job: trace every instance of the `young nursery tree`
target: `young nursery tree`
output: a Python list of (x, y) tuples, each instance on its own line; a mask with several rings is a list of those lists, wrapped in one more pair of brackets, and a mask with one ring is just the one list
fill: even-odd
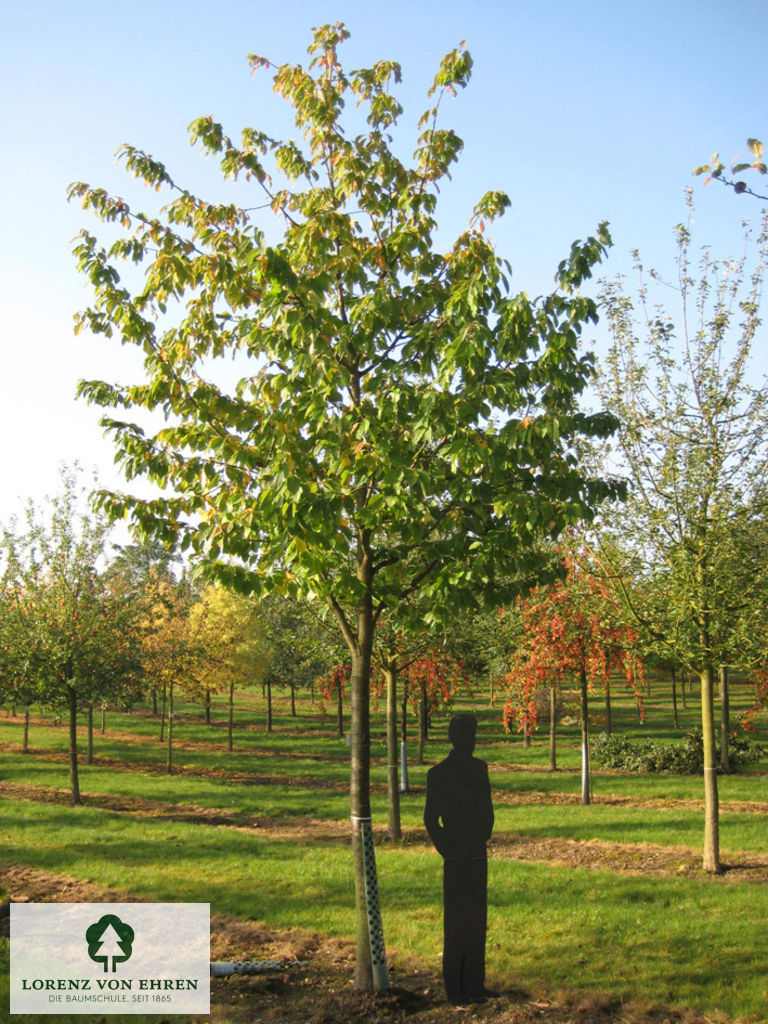
[[(96, 381), (81, 384), (81, 394), (105, 408), (162, 410), (168, 421), (160, 430), (106, 416), (127, 477), (145, 476), (169, 489), (155, 500), (111, 493), (103, 504), (157, 538), (178, 541), (223, 581), (251, 591), (304, 595), (326, 604), (347, 644), (351, 663), (351, 810), (357, 909), (356, 987), (364, 990), (389, 984), (378, 926), (375, 892), (369, 794), (369, 710), (371, 659), (376, 628), (383, 612), (420, 590), (430, 605), (429, 620), (438, 623), (460, 605), (505, 597), (504, 579), (537, 570), (533, 544), (586, 517), (617, 487), (583, 473), (573, 454), (575, 437), (609, 434), (615, 424), (611, 415), (580, 413), (577, 401), (593, 374), (593, 358), (579, 350), (582, 328), (595, 319), (595, 304), (577, 292), (610, 243), (605, 226), (558, 267), (556, 291), (538, 300), (508, 295), (504, 268), (485, 229), (510, 203), (502, 192), (485, 193), (473, 210), (470, 225), (452, 245), (435, 241), (437, 198), (463, 145), (454, 132), (437, 126), (443, 99), (468, 83), (472, 61), (463, 46), (445, 56), (434, 80), (412, 163), (404, 163), (392, 138), (402, 109), (394, 94), (401, 68), (391, 60), (348, 73), (336, 53), (348, 34), (342, 25), (315, 29), (308, 68), (251, 57), (254, 71), (270, 67), (276, 92), (290, 104), (303, 141), (279, 141), (248, 127), (237, 143), (209, 116), (192, 123), (192, 140), (219, 158), (225, 178), (246, 180), (256, 192), (246, 206), (205, 201), (177, 183), (163, 164), (132, 146), (121, 150), (127, 169), (146, 185), (169, 194), (170, 203), (157, 213), (143, 213), (101, 189), (75, 183), (69, 192), (103, 219), (123, 226), (126, 234), (106, 249), (84, 231), (75, 252), (95, 291), (95, 304), (78, 318), (78, 325), (138, 346), (145, 354), (146, 381), (127, 387)], [(243, 379), (229, 390), (213, 381), (208, 360), (235, 354)], [(120, 279), (119, 262), (145, 265), (144, 282), (133, 291)]]
[[(390, 630), (384, 630), (377, 648), (375, 663), (382, 675), (374, 682), (374, 690), (377, 700), (384, 691), (386, 706), (388, 818), (390, 839), (398, 840), (402, 837), (398, 780), (398, 766), (402, 790), (407, 791), (407, 717), (409, 702), (418, 714), (419, 727), (418, 763), (422, 765), (428, 718), (441, 706), (449, 704), (460, 685), (469, 683), (464, 666), (439, 645), (438, 638), (425, 632), (417, 636), (407, 637)], [(400, 747), (398, 755), (398, 699), (402, 709), (402, 725)]]
[(22, 743), (22, 753), (29, 753), (30, 705), (41, 697), (41, 688), (30, 666), (32, 651), (25, 632), (24, 605), (17, 585), (9, 580), (0, 590), (0, 700), (15, 710), (19, 706), (24, 708), (24, 729)]
[(620, 604), (605, 583), (570, 555), (565, 560), (566, 577), (547, 586), (535, 588), (521, 605), (522, 644), (512, 655), (507, 683), (508, 691), (504, 714), (507, 727), (516, 722), (521, 729), (535, 725), (537, 714), (536, 691), (541, 685), (562, 687), (565, 679), (574, 674), (578, 679), (582, 754), (581, 803), (590, 804), (589, 726), (588, 691), (597, 684), (606, 688), (615, 669), (623, 671), (628, 684), (639, 698), (639, 685), (642, 678), (642, 664), (636, 645), (636, 636)]
[(266, 661), (263, 682), (271, 687), (287, 687), (290, 693), (291, 717), (296, 717), (296, 693), (302, 688), (309, 689), (313, 699), (316, 680), (341, 657), (346, 649), (334, 623), (325, 621), (319, 612), (323, 609), (317, 603), (294, 599), (274, 592), (259, 601), (259, 617), (264, 636), (264, 654)]
[[(234, 709), (234, 696), (236, 687), (252, 686), (264, 676), (267, 665), (264, 635), (259, 616), (259, 610), (253, 599), (214, 584), (205, 588), (199, 600), (192, 605), (189, 612), (190, 635), (198, 653), (194, 661), (192, 677), (194, 681), (193, 689), (208, 698), (210, 694), (224, 691), (228, 693), (228, 749), (233, 751)], [(272, 725), (268, 713), (268, 732)]]
[(27, 510), (25, 530), (13, 526), (4, 531), (0, 548), (3, 570), (2, 589), (7, 598), (17, 656), (15, 667), (27, 698), (34, 687), (40, 700), (67, 709), (69, 718), (69, 760), (72, 804), (80, 804), (77, 734), (78, 707), (120, 696), (137, 681), (139, 667), (133, 643), (131, 610), (108, 585), (104, 573), (107, 550), (108, 525), (102, 516), (92, 514), (85, 508), (85, 499), (74, 472), (63, 473), (61, 492), (51, 499), (45, 514), (30, 504)]
[(162, 693), (160, 740), (167, 743), (166, 767), (170, 775), (173, 771), (174, 701), (177, 686), (183, 689), (193, 687), (201, 653), (193, 636), (189, 618), (192, 599), (187, 580), (176, 581), (168, 572), (152, 568), (137, 604), (137, 633), (143, 678), (153, 690)]
[[(760, 299), (768, 255), (768, 218), (764, 217), (756, 248), (737, 260), (715, 260), (706, 249), (695, 272), (690, 263), (691, 227), (678, 226), (678, 312), (652, 307), (638, 258), (640, 285), (635, 299), (620, 281), (605, 285), (603, 296), (613, 338), (601, 396), (620, 416), (619, 451), (631, 483), (629, 503), (613, 520), (623, 558), (612, 560), (611, 570), (655, 645), (698, 674), (701, 682), (705, 804), (704, 869), (712, 873), (720, 870), (718, 798), (715, 756), (714, 687), (718, 667), (738, 661), (743, 666), (760, 655), (749, 647), (762, 635), (768, 583), (764, 524), (768, 507), (768, 392), (756, 377), (750, 354), (760, 319)], [(655, 609), (644, 608), (631, 600), (631, 588), (657, 596)]]

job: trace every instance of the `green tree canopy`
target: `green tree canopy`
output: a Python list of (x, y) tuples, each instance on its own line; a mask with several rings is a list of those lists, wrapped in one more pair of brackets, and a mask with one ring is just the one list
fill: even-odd
[(3, 629), (14, 657), (14, 684), (28, 701), (33, 693), (42, 701), (69, 710), (70, 736), (70, 771), (73, 804), (80, 801), (77, 752), (76, 719), (79, 704), (125, 697), (138, 682), (139, 668), (133, 637), (132, 611), (119, 588), (111, 586), (104, 572), (108, 550), (108, 524), (103, 515), (93, 515), (84, 506), (84, 496), (75, 472), (64, 472), (61, 492), (42, 510), (29, 503), (24, 528), (14, 524), (4, 530), (0, 543), (1, 584), (6, 618)]

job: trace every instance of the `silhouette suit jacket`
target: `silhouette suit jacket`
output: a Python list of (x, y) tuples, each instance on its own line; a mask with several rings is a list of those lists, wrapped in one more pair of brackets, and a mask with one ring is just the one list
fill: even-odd
[(458, 753), (454, 748), (444, 760), (430, 769), (427, 774), (427, 789), (424, 822), (433, 844), (445, 860), (484, 859), (486, 855), (486, 844), (492, 832), (494, 819), (487, 763), (470, 755)]

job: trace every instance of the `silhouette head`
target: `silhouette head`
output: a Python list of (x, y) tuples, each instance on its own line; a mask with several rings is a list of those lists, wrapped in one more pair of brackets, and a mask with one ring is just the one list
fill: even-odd
[(449, 739), (457, 753), (467, 756), (471, 755), (474, 749), (478, 721), (474, 715), (467, 713), (463, 713), (453, 716), (449, 724), (448, 734)]

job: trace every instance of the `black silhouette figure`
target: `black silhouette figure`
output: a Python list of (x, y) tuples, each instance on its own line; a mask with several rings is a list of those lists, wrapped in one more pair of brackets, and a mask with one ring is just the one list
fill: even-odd
[(448, 1001), (457, 1005), (481, 1000), (490, 994), (485, 987), (485, 949), (487, 918), (487, 859), (486, 844), (492, 832), (494, 817), (486, 762), (472, 756), (475, 745), (477, 720), (472, 714), (460, 714), (451, 718), (448, 736), (454, 748), (443, 761), (431, 768), (427, 774), (427, 789), (424, 822), (431, 839), (444, 861), (443, 889), (444, 921), (443, 976)]

